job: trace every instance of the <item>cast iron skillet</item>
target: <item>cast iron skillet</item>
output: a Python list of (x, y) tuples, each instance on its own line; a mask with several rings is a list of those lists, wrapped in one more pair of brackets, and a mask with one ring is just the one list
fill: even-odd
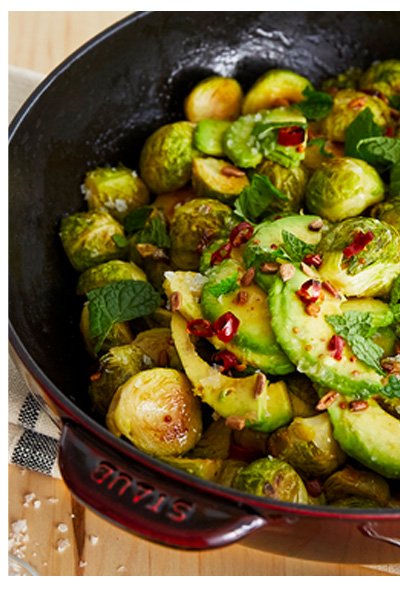
[(400, 509), (349, 510), (288, 504), (248, 495), (192, 477), (156, 461), (110, 433), (91, 417), (87, 408), (87, 361), (78, 332), (79, 303), (74, 293), (76, 278), (59, 244), (58, 229), (62, 215), (84, 208), (79, 186), (88, 167), (120, 162), (135, 168), (144, 138), (162, 124), (183, 118), (182, 99), (197, 81), (213, 73), (237, 77), (246, 89), (256, 77), (271, 67), (285, 67), (298, 71), (316, 82), (351, 65), (365, 67), (375, 59), (400, 58), (400, 14), (395, 12), (158, 12), (131, 15), (89, 42), (59, 66), (27, 101), (11, 124), (9, 152), (9, 258), (10, 340), (12, 352), (33, 393), (42, 398), (51, 414), (62, 426), (60, 466), (64, 479), (77, 498), (103, 516), (142, 537), (169, 546), (190, 549), (208, 549), (242, 540), (250, 546), (289, 556), (328, 561), (380, 563), (398, 561), (400, 554)]

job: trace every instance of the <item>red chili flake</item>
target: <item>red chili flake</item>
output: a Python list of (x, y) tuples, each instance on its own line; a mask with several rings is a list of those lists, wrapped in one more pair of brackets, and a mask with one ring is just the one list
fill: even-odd
[(212, 326), (214, 331), (218, 338), (225, 343), (227, 343), (231, 341), (235, 335), (239, 327), (240, 323), (239, 319), (231, 312), (226, 312), (215, 321)]
[(320, 296), (321, 290), (321, 282), (313, 279), (310, 279), (301, 285), (300, 289), (295, 294), (300, 298), (303, 303), (308, 304), (316, 302)]
[(250, 223), (243, 221), (233, 228), (231, 231), (229, 239), (230, 242), (233, 247), (237, 247), (248, 241), (252, 236), (254, 231), (254, 227)]
[(390, 137), (394, 137), (394, 128), (389, 126), (386, 128), (385, 135), (385, 136)]
[(348, 259), (355, 255), (359, 254), (375, 237), (372, 231), (368, 231), (367, 233), (361, 232), (363, 231), (358, 231), (355, 236), (353, 242), (349, 245), (343, 250), (343, 254), (346, 259)]
[(303, 258), (303, 262), (308, 265), (310, 266), (314, 266), (318, 268), (322, 263), (322, 258), (320, 254), (308, 254)]
[(232, 249), (232, 244), (229, 242), (222, 246), (214, 252), (212, 253), (211, 257), (210, 262), (212, 266), (221, 262), (229, 257), (231, 253)]
[(210, 337), (214, 335), (214, 331), (212, 326), (210, 322), (204, 319), (195, 319), (188, 322), (186, 329), (189, 334), (200, 337)]
[(279, 128), (277, 141), (279, 145), (286, 146), (295, 146), (300, 144), (304, 141), (305, 133), (304, 129), (298, 126), (293, 126), (289, 127), (285, 127), (280, 129)]
[(333, 335), (330, 340), (328, 344), (328, 350), (332, 352), (332, 356), (337, 360), (339, 361), (342, 359), (343, 355), (343, 350), (345, 345), (345, 341), (342, 337), (337, 335)]
[(235, 369), (240, 363), (236, 356), (228, 350), (223, 350), (214, 354), (211, 360), (221, 366), (221, 372), (225, 372), (231, 369)]
[(333, 296), (338, 298), (339, 296), (340, 298), (340, 294), (336, 288), (328, 281), (323, 281), (322, 284), (323, 289), (324, 289)]

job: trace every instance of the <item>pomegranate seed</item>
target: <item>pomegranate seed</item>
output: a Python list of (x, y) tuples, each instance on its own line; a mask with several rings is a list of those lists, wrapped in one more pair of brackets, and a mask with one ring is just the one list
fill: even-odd
[(321, 282), (313, 279), (310, 279), (301, 285), (300, 289), (295, 294), (300, 298), (303, 303), (308, 304), (316, 302), (320, 296), (321, 290)]
[(198, 337), (210, 337), (214, 335), (214, 331), (212, 326), (210, 322), (204, 319), (195, 319), (188, 322), (186, 329), (188, 333)]
[(213, 329), (218, 338), (225, 343), (227, 343), (231, 341), (235, 335), (239, 327), (240, 323), (239, 319), (231, 312), (227, 312), (221, 316), (215, 321), (213, 325)]
[(333, 335), (328, 344), (328, 350), (332, 352), (332, 356), (337, 360), (339, 361), (342, 359), (343, 355), (343, 350), (345, 345), (345, 341), (342, 337), (337, 335)]
[(222, 350), (213, 355), (212, 361), (218, 364), (221, 368), (221, 373), (237, 367), (239, 365), (239, 361), (234, 354), (227, 350)]

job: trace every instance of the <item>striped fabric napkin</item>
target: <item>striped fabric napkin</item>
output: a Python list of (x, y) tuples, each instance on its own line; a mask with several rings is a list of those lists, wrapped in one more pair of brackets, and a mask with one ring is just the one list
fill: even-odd
[[(36, 471), (59, 478), (61, 477), (57, 461), (58, 451), (58, 442), (61, 431), (59, 426), (48, 415), (40, 397), (30, 393), (23, 379), (10, 358), (9, 371), (9, 462)], [(24, 101), (42, 79), (43, 75), (27, 70), (14, 67), (9, 68), (9, 118), (10, 122)], [(399, 564), (370, 566), (369, 568), (395, 575), (400, 575), (400, 561)]]

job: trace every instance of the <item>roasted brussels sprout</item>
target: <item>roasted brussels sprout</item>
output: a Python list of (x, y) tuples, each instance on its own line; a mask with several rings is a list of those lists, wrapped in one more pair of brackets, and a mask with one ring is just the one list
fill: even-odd
[(230, 446), (232, 431), (229, 427), (227, 427), (223, 418), (219, 418), (218, 420), (211, 422), (194, 448), (188, 455), (193, 458), (210, 459), (227, 459), (229, 455)]
[[(126, 345), (132, 342), (134, 338), (131, 328), (128, 322), (122, 322), (120, 323), (115, 323), (108, 334), (100, 348), (100, 353), (106, 352), (113, 347), (122, 345)], [(87, 351), (92, 358), (96, 358), (97, 354), (96, 346), (97, 342), (97, 338), (92, 338), (90, 331), (88, 302), (86, 302), (83, 307), (80, 320), (80, 330)]]
[(245, 172), (235, 167), (225, 160), (209, 157), (207, 158), (196, 158), (193, 160), (192, 179), (192, 184), (197, 196), (215, 198), (226, 203), (232, 203), (237, 196), (241, 193), (243, 189), (249, 185), (249, 181)]
[(67, 216), (62, 219), (60, 229), (60, 236), (66, 254), (72, 265), (77, 271), (82, 272), (91, 267), (114, 259), (118, 259), (124, 256), (125, 248), (120, 246), (118, 239), (120, 237), (124, 238), (124, 230), (120, 223), (113, 218), (109, 213), (98, 210), (75, 213)]
[(141, 349), (146, 357), (145, 361), (148, 367), (154, 367), (165, 366), (180, 370), (182, 367), (171, 336), (170, 328), (164, 327), (160, 327), (143, 331), (137, 334), (133, 342), (134, 345)]
[(175, 212), (175, 209), (181, 206), (195, 197), (194, 189), (190, 186), (186, 187), (182, 188), (175, 191), (158, 195), (154, 201), (153, 206), (163, 213), (166, 220), (169, 223), (172, 219)]
[(363, 160), (347, 157), (333, 158), (325, 162), (313, 174), (308, 184), (306, 192), (306, 205), (310, 212), (317, 214), (331, 222), (335, 222), (359, 215), (367, 208), (378, 203), (383, 200), (385, 190), (384, 183), (375, 169)]
[(199, 477), (205, 480), (217, 482), (222, 469), (223, 463), (222, 459), (194, 458), (171, 456), (169, 457), (163, 457), (162, 460), (172, 466), (191, 475)]
[(387, 126), (391, 120), (390, 109), (386, 103), (379, 98), (362, 92), (350, 89), (345, 89), (336, 93), (332, 110), (320, 123), (322, 134), (332, 141), (344, 142), (347, 128), (360, 113), (363, 109), (368, 108), (371, 110), (375, 123), (379, 126)]
[(155, 368), (139, 372), (118, 388), (113, 397), (106, 418), (107, 427), (117, 436), (123, 435), (137, 447), (147, 453), (161, 457), (182, 455), (192, 449), (201, 436), (202, 428), (202, 419), (199, 401), (193, 394), (191, 386), (185, 375), (179, 371), (167, 368)]
[(242, 461), (233, 459), (228, 459), (223, 461), (222, 467), (218, 479), (218, 483), (226, 487), (232, 487), (236, 476), (238, 472), (246, 467), (246, 463)]
[(372, 217), (376, 218), (393, 226), (400, 232), (400, 196), (389, 200), (385, 200), (384, 202), (380, 203), (373, 208), (371, 212)]
[(363, 469), (357, 469), (350, 466), (347, 466), (342, 469), (338, 470), (327, 478), (323, 485), (324, 492), (328, 501), (334, 501), (351, 496), (370, 499), (375, 501), (381, 506), (386, 506), (390, 498), (390, 491), (388, 483), (385, 479), (376, 473)]
[(224, 157), (223, 141), (223, 137), (231, 122), (226, 120), (205, 119), (197, 124), (194, 135), (194, 144), (196, 148), (204, 154), (216, 157)]
[(303, 418), (313, 416), (316, 414), (315, 407), (319, 400), (319, 395), (312, 383), (306, 375), (296, 372), (285, 377), (285, 378), (293, 410), (294, 416)]
[(118, 346), (112, 348), (99, 359), (98, 368), (96, 372), (90, 376), (89, 394), (94, 411), (105, 417), (114, 393), (119, 386), (123, 384), (132, 376), (136, 374), (144, 368), (144, 353), (140, 348), (131, 343), (126, 345)]
[(243, 106), (242, 110), (243, 114), (250, 114), (258, 112), (263, 109), (267, 109), (279, 106), (286, 106), (292, 103), (297, 103), (304, 99), (303, 92), (307, 87), (313, 87), (308, 79), (296, 73), (289, 70), (281, 70), (275, 69), (267, 72), (259, 78), (244, 97)]
[(175, 214), (171, 222), (170, 232), (171, 242), (171, 258), (172, 268), (194, 271), (198, 269), (200, 257), (198, 248), (205, 239), (217, 238), (229, 235), (229, 231), (239, 222), (228, 206), (215, 199), (197, 198), (176, 209)]
[(289, 502), (304, 504), (309, 502), (308, 492), (301, 478), (293, 468), (285, 461), (269, 457), (256, 460), (237, 472), (233, 482), (233, 488), (256, 495)]
[(392, 226), (375, 219), (364, 217), (356, 217), (344, 221), (332, 227), (328, 232), (324, 234), (318, 248), (322, 261), (319, 271), (322, 278), (331, 282), (337, 290), (348, 296), (362, 296), (366, 297), (385, 296), (389, 291), (394, 280), (400, 274), (400, 234)]
[(351, 67), (345, 71), (327, 79), (321, 84), (321, 89), (326, 92), (336, 93), (339, 89), (357, 89), (358, 87), (360, 78), (362, 74), (362, 69), (355, 67)]
[(367, 509), (374, 508), (381, 508), (378, 502), (374, 500), (367, 498), (363, 498), (355, 496), (350, 496), (348, 497), (342, 498), (338, 500), (330, 502), (330, 505), (334, 507), (345, 508)]
[(309, 171), (311, 173), (321, 167), (323, 163), (335, 157), (343, 157), (345, 153), (344, 148), (344, 144), (330, 141), (320, 136), (314, 138), (308, 143), (304, 153), (304, 159), (302, 163)]
[(286, 168), (279, 164), (271, 161), (265, 161), (258, 167), (257, 172), (268, 177), (274, 186), (284, 194), (285, 194), (288, 200), (285, 206), (285, 210), (293, 212), (300, 210), (304, 196), (309, 176), (307, 169), (302, 164), (290, 168)]
[(147, 188), (141, 179), (137, 176), (136, 172), (124, 166), (120, 165), (116, 167), (107, 167), (97, 168), (87, 173), (82, 187), (89, 210), (104, 210), (108, 212), (116, 219), (122, 222), (126, 215), (135, 209), (149, 203), (149, 193)]
[(192, 122), (199, 122), (206, 119), (223, 120), (235, 120), (240, 114), (243, 95), (240, 84), (235, 79), (221, 76), (212, 76), (197, 84), (184, 101), (184, 109), (187, 119)]
[(370, 67), (363, 75), (360, 80), (360, 89), (381, 93), (389, 98), (396, 95), (400, 95), (400, 60), (392, 59), (373, 63)]
[(182, 121), (164, 125), (155, 131), (146, 141), (141, 152), (139, 169), (141, 177), (150, 190), (157, 194), (171, 192), (183, 187), (190, 182), (192, 161), (194, 155), (193, 142), (194, 124)]
[(275, 457), (286, 461), (306, 477), (323, 477), (328, 475), (344, 463), (346, 456), (334, 439), (332, 430), (327, 413), (324, 413), (305, 418), (297, 417), (286, 427), (278, 429), (270, 436), (268, 444), (269, 452)]
[(112, 260), (90, 268), (83, 272), (79, 277), (76, 290), (78, 295), (85, 295), (90, 291), (97, 288), (102, 287), (110, 283), (123, 280), (139, 280), (146, 281), (146, 275), (135, 263), (118, 260)]

